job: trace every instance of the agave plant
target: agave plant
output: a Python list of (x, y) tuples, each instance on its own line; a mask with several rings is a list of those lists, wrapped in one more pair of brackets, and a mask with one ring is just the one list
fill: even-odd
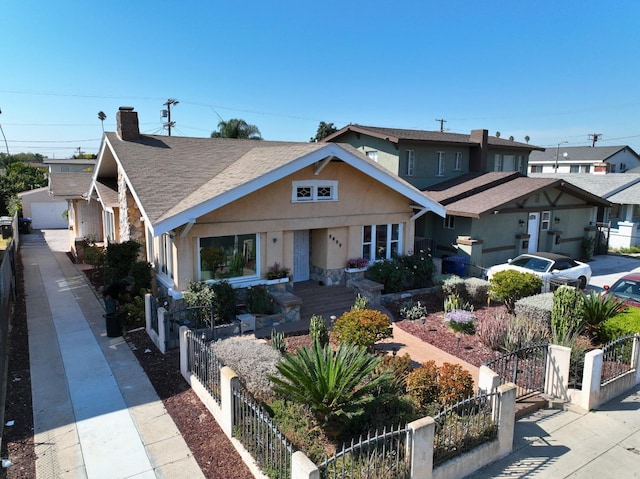
[(282, 377), (268, 376), (273, 384), (273, 391), (293, 401), (307, 405), (314, 416), (322, 426), (335, 426), (340, 419), (348, 419), (363, 412), (363, 406), (373, 399), (371, 393), (391, 380), (391, 373), (387, 371), (373, 375), (380, 358), (367, 352), (365, 348), (342, 342), (334, 352), (329, 344), (323, 346), (317, 341), (310, 347), (304, 347), (294, 354), (287, 354), (276, 366)]
[(583, 316), (586, 328), (589, 334), (592, 338), (597, 336), (599, 328), (601, 323), (627, 309), (627, 305), (615, 297), (607, 295), (602, 295), (594, 291), (591, 291), (583, 296)]

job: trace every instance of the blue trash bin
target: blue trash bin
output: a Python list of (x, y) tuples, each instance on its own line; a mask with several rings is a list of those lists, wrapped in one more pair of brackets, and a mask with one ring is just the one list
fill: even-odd
[(443, 273), (448, 274), (454, 274), (460, 277), (466, 276), (467, 269), (469, 262), (469, 257), (465, 256), (458, 255), (454, 256), (450, 256), (443, 259)]

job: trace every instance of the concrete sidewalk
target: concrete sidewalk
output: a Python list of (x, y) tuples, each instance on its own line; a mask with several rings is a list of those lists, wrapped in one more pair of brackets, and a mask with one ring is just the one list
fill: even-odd
[(204, 476), (141, 367), (122, 337), (108, 338), (105, 331), (104, 309), (84, 278), (59, 245), (68, 237), (68, 230), (36, 232), (21, 237), (20, 255), (23, 262), (29, 336), (37, 479), (82, 478), (96, 479), (135, 478), (195, 478)]
[(509, 456), (467, 476), (474, 479), (513, 478), (542, 478), (549, 479), (572, 478), (623, 479), (640, 478), (640, 385), (591, 412), (575, 410), (540, 410), (516, 422), (514, 437), (514, 450)]

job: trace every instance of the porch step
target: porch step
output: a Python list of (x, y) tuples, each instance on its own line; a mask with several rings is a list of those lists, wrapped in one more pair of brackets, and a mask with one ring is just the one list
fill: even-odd
[(539, 394), (538, 395), (530, 396), (516, 401), (515, 409), (515, 419), (517, 420), (527, 416), (536, 411), (540, 409), (545, 409), (549, 407), (549, 399)]
[(312, 315), (320, 315), (328, 322), (332, 316), (339, 317), (345, 312), (350, 310), (354, 304), (357, 297), (356, 293), (345, 285), (321, 286), (314, 282), (303, 282), (299, 283), (295, 283), (293, 293), (303, 300), (300, 311), (301, 320), (308, 323)]

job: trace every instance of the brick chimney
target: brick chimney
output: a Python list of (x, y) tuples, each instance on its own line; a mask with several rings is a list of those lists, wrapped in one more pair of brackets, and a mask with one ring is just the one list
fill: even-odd
[(135, 112), (133, 107), (121, 106), (116, 114), (117, 128), (118, 136), (124, 141), (134, 141), (140, 139), (139, 125), (137, 112)]
[(471, 143), (477, 143), (477, 146), (473, 145), (470, 149), (470, 159), (469, 172), (486, 172), (487, 168), (488, 140), (488, 130), (472, 130), (469, 138)]

